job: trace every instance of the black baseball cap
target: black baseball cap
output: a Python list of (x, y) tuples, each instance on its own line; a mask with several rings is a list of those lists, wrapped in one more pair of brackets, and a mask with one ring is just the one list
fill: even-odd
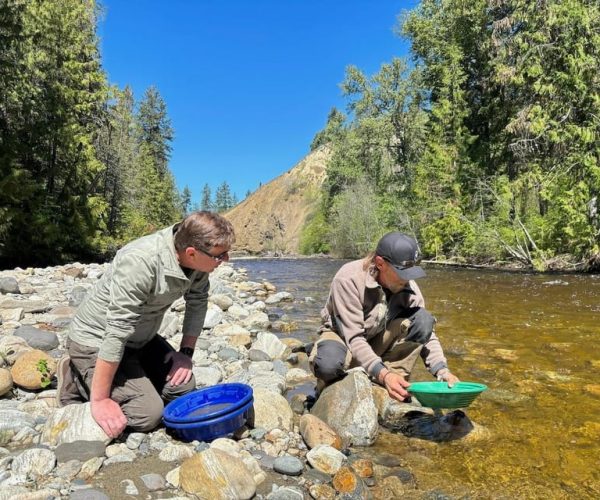
[(399, 277), (403, 280), (414, 280), (426, 276), (425, 272), (419, 265), (421, 258), (419, 247), (415, 239), (401, 232), (391, 232), (384, 235), (379, 241), (375, 253), (390, 263)]

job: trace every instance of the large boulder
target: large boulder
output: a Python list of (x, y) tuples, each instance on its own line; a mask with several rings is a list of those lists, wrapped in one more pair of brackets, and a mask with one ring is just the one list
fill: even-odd
[(14, 335), (23, 338), (31, 348), (46, 351), (51, 351), (59, 346), (59, 341), (56, 333), (41, 329), (29, 325), (25, 325), (18, 328), (14, 331)]
[(322, 420), (338, 433), (347, 445), (366, 446), (372, 445), (378, 436), (378, 414), (372, 392), (371, 383), (367, 375), (361, 369), (349, 370), (347, 377), (325, 388), (310, 412)]
[(77, 441), (100, 441), (107, 445), (112, 439), (106, 435), (102, 429), (92, 417), (90, 403), (84, 403), (80, 404), (72, 404), (56, 410), (45, 423), (41, 439), (43, 443), (55, 446), (66, 443), (71, 443)]
[(260, 387), (253, 389), (254, 399), (254, 411), (255, 415), (254, 422), (254, 426), (263, 428), (269, 431), (275, 429), (279, 429), (289, 431), (293, 429), (293, 412), (285, 397), (270, 390)]

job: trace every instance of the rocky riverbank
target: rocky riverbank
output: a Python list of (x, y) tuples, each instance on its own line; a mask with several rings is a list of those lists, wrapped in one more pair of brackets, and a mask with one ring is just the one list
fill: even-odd
[[(436, 420), (428, 409), (392, 402), (385, 391), (372, 385), (363, 371), (354, 371), (342, 381), (326, 389), (309, 412), (310, 400), (301, 388), (315, 385), (304, 353), (291, 351), (301, 343), (287, 334), (294, 326), (268, 310), (283, 301), (310, 300), (277, 290), (269, 282), (251, 282), (243, 269), (223, 264), (212, 275), (208, 314), (193, 357), (195, 377), (199, 388), (225, 382), (243, 382), (254, 389), (254, 425), (208, 443), (198, 442), (184, 443), (161, 428), (147, 434), (127, 433), (113, 443), (92, 420), (88, 403), (57, 408), (55, 397), (55, 364), (64, 351), (67, 327), (79, 304), (107, 266), (74, 264), (60, 267), (6, 271), (0, 273), (0, 500), (61, 498), (92, 499), (137, 497), (154, 498), (255, 498), (280, 499), (327, 498), (422, 498), (427, 492), (419, 491), (412, 473), (395, 457), (371, 457), (363, 451), (378, 438), (380, 421), (394, 428), (406, 428), (406, 413), (419, 412), (426, 429), (417, 428), (418, 419), (411, 418), (411, 432), (434, 432), (438, 437), (458, 430), (476, 436), (468, 419)], [(180, 299), (165, 316), (160, 333), (178, 348), (185, 303)]]

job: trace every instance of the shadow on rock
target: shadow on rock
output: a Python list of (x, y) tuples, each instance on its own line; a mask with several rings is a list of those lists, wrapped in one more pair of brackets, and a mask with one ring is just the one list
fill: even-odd
[(443, 442), (457, 440), (467, 436), (470, 432), (474, 430), (474, 425), (464, 412), (460, 410), (455, 410), (444, 415), (438, 414), (431, 415), (418, 411), (412, 411), (405, 414), (403, 419), (396, 424), (391, 430), (398, 432), (408, 437), (412, 437), (437, 442)]

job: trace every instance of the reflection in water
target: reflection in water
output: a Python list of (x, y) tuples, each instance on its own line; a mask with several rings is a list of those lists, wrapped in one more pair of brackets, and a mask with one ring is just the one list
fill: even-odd
[[(453, 269), (427, 268), (428, 277), (419, 281), (428, 307), (438, 319), (437, 329), (452, 369), (462, 380), (485, 383), (489, 388), (465, 412), (476, 428), (462, 439), (439, 443), (407, 437), (401, 433), (383, 432), (371, 452), (396, 455), (405, 460), (418, 480), (420, 489), (441, 489), (450, 494), (484, 498), (600, 498), (600, 341), (600, 277), (585, 275), (541, 275)], [(269, 310), (297, 323), (299, 328), (290, 334), (304, 341), (314, 340), (319, 323), (319, 312), (326, 299), (331, 278), (343, 262), (326, 259), (262, 259), (235, 261), (236, 267), (246, 267), (250, 280), (269, 280), (281, 291), (289, 291), (296, 297), (293, 303)], [(430, 375), (420, 367), (413, 376), (413, 380), (431, 380)]]
[(451, 441), (463, 438), (473, 431), (474, 425), (462, 410), (454, 410), (444, 415), (440, 412), (431, 415), (418, 411), (413, 411), (406, 413), (402, 421), (397, 424), (394, 429), (406, 436), (439, 442)]

